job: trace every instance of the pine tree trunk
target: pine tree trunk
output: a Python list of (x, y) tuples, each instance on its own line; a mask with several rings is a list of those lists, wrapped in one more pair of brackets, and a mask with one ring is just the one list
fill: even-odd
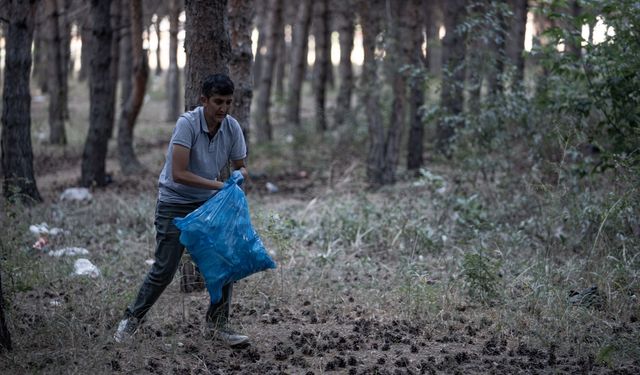
[(375, 187), (383, 185), (384, 159), (384, 131), (379, 96), (378, 68), (375, 53), (377, 35), (381, 32), (380, 21), (377, 14), (382, 4), (379, 0), (371, 1), (365, 0), (359, 2), (358, 7), (360, 11), (363, 40), (364, 57), (361, 80), (362, 92), (368, 126), (369, 138), (369, 145), (367, 159), (367, 177), (369, 184)]
[(162, 74), (163, 70), (161, 64), (161, 36), (160, 25), (161, 17), (158, 15), (156, 15), (156, 20), (154, 23), (155, 32), (157, 41), (156, 56), (156, 65), (155, 74), (156, 76), (160, 76)]
[(71, 43), (72, 21), (69, 15), (72, 9), (72, 0), (62, 0), (62, 4), (58, 5), (63, 7), (59, 16), (60, 27), (62, 67), (62, 88), (61, 90), (62, 94), (63, 118), (66, 122), (70, 119), (69, 102), (68, 98), (69, 94), (69, 86), (68, 81), (73, 72), (73, 69), (71, 55)]
[(169, 21), (170, 25), (169, 56), (169, 65), (167, 79), (167, 96), (168, 100), (167, 107), (167, 121), (176, 121), (181, 113), (180, 82), (180, 74), (177, 61), (178, 47), (178, 34), (180, 27), (179, 15), (181, 9), (180, 0), (170, 0)]
[(253, 67), (254, 85), (259, 87), (261, 80), (262, 61), (264, 60), (264, 55), (266, 52), (266, 48), (268, 29), (269, 5), (270, 1), (268, 0), (258, 1), (258, 6), (256, 20), (256, 27), (259, 33), (258, 37), (256, 54)]
[[(185, 72), (186, 87), (185, 92), (185, 106), (188, 110), (200, 104), (201, 88), (202, 82), (208, 75), (218, 73), (229, 74), (229, 63), (232, 57), (232, 51), (230, 38), (227, 5), (227, 0), (187, 0), (185, 4), (186, 20), (185, 29), (186, 33), (185, 44), (186, 53), (188, 57)], [(181, 283), (181, 291), (186, 293), (204, 290), (204, 281), (201, 275), (188, 257), (186, 255), (181, 267), (182, 278)], [(228, 166), (224, 166), (223, 171), (228, 171)]]
[(274, 93), (277, 100), (281, 102), (284, 98), (284, 86), (286, 71), (288, 53), (288, 49), (283, 35), (278, 42), (277, 47), (275, 73), (274, 81), (275, 91)]
[(272, 140), (273, 132), (269, 116), (269, 112), (271, 101), (270, 93), (271, 93), (273, 74), (277, 58), (276, 54), (277, 44), (279, 40), (283, 38), (282, 15), (282, 0), (270, 0), (270, 9), (267, 28), (268, 32), (268, 36), (266, 46), (266, 52), (263, 57), (261, 65), (260, 82), (256, 107), (255, 120), (257, 127), (257, 140), (259, 143)]
[[(110, 64), (110, 80), (113, 84), (111, 103), (113, 103), (114, 123), (115, 125), (115, 116), (117, 108), (116, 99), (117, 95), (117, 84), (120, 78), (119, 74), (120, 66), (120, 47), (123, 34), (122, 23), (122, 11), (124, 0), (112, 0), (110, 12), (111, 14), (111, 25), (113, 31), (111, 45), (111, 54), (112, 60)], [(111, 126), (111, 133), (108, 135), (110, 140), (113, 136), (113, 132), (114, 126)]]
[(504, 90), (504, 84), (502, 81), (502, 76), (504, 73), (506, 54), (506, 40), (507, 16), (502, 9), (497, 9), (497, 18), (490, 44), (490, 50), (492, 51), (494, 64), (490, 71), (491, 73), (489, 79), (489, 93), (492, 95), (496, 95), (501, 94)]
[(439, 35), (440, 26), (443, 26), (443, 0), (424, 0), (425, 10), (427, 49), (428, 72), (434, 77), (442, 78), (442, 44)]
[(46, 38), (47, 32), (47, 26), (46, 7), (44, 4), (40, 4), (36, 12), (36, 18), (34, 34), (33, 68), (32, 75), (34, 80), (42, 95), (48, 93), (48, 65), (47, 67), (48, 50)]
[(60, 7), (57, 0), (45, 0), (46, 17), (47, 53), (47, 73), (48, 81), (47, 83), (49, 94), (48, 118), (50, 131), (49, 140), (51, 144), (64, 145), (67, 143), (66, 137), (64, 115), (64, 100), (65, 96), (64, 89), (64, 63), (62, 53), (63, 48), (60, 27)]
[(90, 67), (90, 49), (92, 33), (92, 28), (89, 22), (91, 16), (87, 15), (79, 27), (80, 36), (81, 40), (81, 50), (80, 65), (80, 69), (78, 73), (78, 80), (82, 81), (86, 80)]
[(133, 67), (133, 76), (129, 76), (132, 81), (132, 89), (131, 94), (122, 110), (122, 114), (119, 123), (117, 142), (118, 144), (118, 153), (120, 168), (125, 175), (129, 175), (138, 173), (144, 169), (142, 165), (136, 157), (133, 144), (134, 136), (134, 129), (137, 118), (143, 105), (149, 73), (149, 69), (146, 52), (143, 48), (142, 33), (143, 29), (142, 6), (141, 0), (131, 0), (130, 4), (131, 28), (131, 47)]
[(407, 80), (402, 68), (407, 66), (411, 62), (410, 58), (412, 34), (416, 18), (411, 16), (419, 9), (410, 6), (411, 0), (395, 0), (391, 7), (391, 0), (386, 0), (386, 5), (392, 18), (388, 20), (388, 28), (390, 36), (388, 40), (388, 53), (385, 58), (385, 62), (389, 65), (387, 69), (390, 77), (393, 96), (392, 107), (387, 126), (387, 138), (385, 144), (385, 157), (383, 175), (383, 184), (389, 184), (395, 183), (400, 151), (400, 144), (406, 125)]
[(92, 56), (90, 70), (90, 99), (89, 128), (83, 154), (81, 176), (81, 185), (87, 187), (94, 185), (105, 186), (108, 182), (106, 174), (106, 158), (109, 138), (111, 134), (114, 121), (113, 102), (111, 102), (115, 88), (115, 83), (110, 80), (111, 66), (111, 42), (113, 33), (110, 22), (110, 0), (91, 0), (91, 22), (93, 26), (92, 41), (90, 52)]
[(338, 3), (338, 26), (340, 50), (339, 77), (339, 88), (336, 100), (335, 126), (339, 128), (351, 115), (351, 101), (354, 84), (354, 79), (353, 68), (351, 58), (354, 42), (355, 22), (353, 10), (353, 2), (349, 0), (343, 0)]
[(200, 105), (201, 84), (205, 77), (211, 74), (218, 73), (229, 74), (228, 64), (231, 56), (231, 49), (228, 26), (227, 0), (185, 0), (185, 9), (187, 22), (185, 26), (186, 35), (185, 40), (185, 49), (187, 57), (185, 72), (186, 87), (185, 92), (185, 106), (187, 110)]
[(511, 64), (515, 65), (516, 69), (513, 85), (522, 85), (524, 78), (525, 61), (524, 58), (524, 47), (527, 18), (528, 8), (528, 0), (509, 0), (511, 10), (514, 15), (508, 24), (510, 25), (506, 41), (506, 53)]
[(300, 113), (301, 93), (307, 65), (308, 40), (313, 4), (313, 0), (303, 0), (300, 4), (293, 29), (292, 54), (290, 77), (288, 84), (287, 115), (287, 122), (296, 127), (300, 127)]
[(465, 35), (455, 28), (465, 19), (465, 1), (461, 0), (447, 0), (444, 7), (446, 35), (443, 40), (443, 78), (441, 96), (441, 105), (443, 109), (448, 116), (454, 116), (452, 120), (443, 121), (438, 124), (436, 138), (436, 147), (438, 151), (446, 155), (450, 155), (450, 143), (455, 133), (455, 129), (462, 126), (462, 121), (457, 116), (461, 115), (463, 111), (463, 105), (464, 99), (463, 95), (465, 74), (464, 62), (465, 58)]
[[(12, 343), (10, 333), (6, 323), (5, 312), (5, 301), (2, 288), (2, 273), (0, 268), (0, 352), (2, 352), (5, 348), (8, 352), (12, 350)], [(0, 244), (0, 248), (2, 248), (2, 244)], [(3, 241), (1, 238), (0, 242)]]
[[(409, 83), (410, 90), (409, 101), (409, 132), (407, 148), (408, 152), (407, 157), (407, 169), (417, 171), (423, 166), (424, 138), (424, 126), (420, 110), (424, 103), (425, 97), (425, 83), (423, 75), (416, 75)], [(422, 45), (424, 41), (422, 30), (424, 26), (414, 18), (410, 26), (409, 35), (406, 40), (410, 41), (409, 48), (409, 59), (411, 66), (415, 69), (423, 69), (425, 66), (425, 60), (422, 53)], [(419, 0), (412, 0), (413, 12), (418, 14)]]
[(322, 133), (328, 129), (326, 113), (326, 100), (327, 82), (329, 77), (330, 61), (330, 38), (329, 17), (328, 0), (318, 0), (314, 2), (315, 12), (314, 23), (315, 53), (316, 57), (314, 67), (315, 114), (316, 130)]
[(232, 57), (230, 65), (231, 76), (235, 86), (232, 114), (238, 121), (242, 129), (246, 144), (249, 145), (250, 118), (251, 103), (253, 94), (252, 67), (252, 62), (253, 58), (251, 41), (252, 23), (255, 13), (255, 0), (230, 0), (229, 5), (229, 15), (230, 31), (232, 51)]
[(568, 14), (570, 15), (570, 19), (567, 19), (566, 32), (569, 36), (566, 44), (567, 52), (572, 55), (575, 60), (579, 60), (581, 56), (581, 26), (576, 25), (577, 21), (580, 16), (582, 9), (580, 4), (578, 0), (571, 0), (568, 5)]
[(31, 48), (33, 37), (35, 13), (39, 0), (12, 0), (8, 3), (9, 21), (6, 35), (5, 56), (5, 64), (3, 90), (1, 151), (3, 178), (3, 191), (5, 197), (19, 200), (29, 204), (42, 201), (35, 180), (33, 168), (33, 159), (31, 139), (31, 100), (29, 83), (32, 63)]

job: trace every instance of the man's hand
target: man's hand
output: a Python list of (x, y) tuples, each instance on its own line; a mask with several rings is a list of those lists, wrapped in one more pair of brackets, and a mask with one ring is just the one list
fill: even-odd
[(193, 173), (187, 169), (189, 163), (190, 153), (190, 149), (181, 145), (173, 144), (172, 165), (172, 174), (174, 182), (176, 182), (184, 185), (208, 189), (220, 190), (225, 185), (221, 182), (204, 178)]

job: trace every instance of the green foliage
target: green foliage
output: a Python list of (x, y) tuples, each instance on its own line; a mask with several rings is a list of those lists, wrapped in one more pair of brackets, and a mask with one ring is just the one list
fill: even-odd
[[(583, 13), (577, 17), (571, 17), (567, 12), (564, 2), (554, 1), (542, 6), (541, 11), (552, 20), (559, 24), (567, 24), (572, 27), (553, 27), (546, 31), (544, 36), (549, 38), (549, 44), (538, 52), (545, 67), (551, 74), (539, 97), (540, 104), (557, 113), (561, 113), (572, 121), (561, 129), (564, 134), (575, 133), (580, 141), (594, 145), (603, 155), (595, 166), (601, 170), (613, 167), (616, 159), (626, 160), (636, 167), (640, 161), (640, 61), (637, 57), (640, 53), (640, 42), (638, 35), (640, 20), (640, 8), (635, 0), (594, 0), (583, 2)], [(601, 21), (608, 29), (601, 43), (582, 39), (579, 31), (582, 24), (594, 25)], [(582, 45), (582, 56), (558, 52), (555, 45), (570, 43)]]
[(462, 262), (462, 273), (467, 287), (471, 296), (485, 302), (494, 299), (499, 296), (499, 290), (501, 283), (500, 271), (501, 263), (499, 260), (493, 259), (479, 252), (469, 252), (464, 254)]

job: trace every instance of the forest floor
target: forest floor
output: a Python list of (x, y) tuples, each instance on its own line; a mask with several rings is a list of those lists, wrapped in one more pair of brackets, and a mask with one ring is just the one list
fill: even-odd
[[(248, 162), (254, 178), (247, 185), (253, 223), (278, 264), (278, 269), (255, 274), (235, 284), (231, 322), (252, 339), (249, 346), (232, 350), (204, 337), (204, 318), (208, 303), (207, 292), (181, 293), (179, 274), (150, 311), (131, 344), (115, 344), (111, 336), (127, 304), (131, 302), (153, 258), (154, 235), (153, 220), (158, 175), (174, 122), (165, 120), (163, 97), (152, 89), (136, 130), (136, 152), (148, 171), (129, 177), (119, 173), (115, 143), (111, 141), (107, 167), (114, 181), (104, 189), (93, 189), (91, 202), (60, 201), (59, 196), (67, 188), (77, 186), (88, 111), (87, 100), (72, 100), (68, 147), (62, 148), (46, 145), (46, 102), (34, 95), (33, 124), (36, 179), (45, 202), (32, 208), (3, 206), (3, 283), (14, 350), (0, 355), (0, 374), (114, 374), (419, 374), (640, 373), (637, 249), (630, 249), (620, 274), (594, 277), (598, 267), (584, 263), (582, 250), (557, 253), (558, 235), (529, 241), (526, 229), (510, 231), (508, 221), (529, 223), (525, 212), (512, 212), (504, 224), (491, 223), (496, 206), (476, 204), (470, 191), (498, 200), (518, 192), (490, 180), (470, 188), (456, 182), (460, 176), (445, 166), (432, 165), (420, 180), (402, 175), (397, 185), (372, 192), (366, 188), (362, 158), (339, 140), (316, 142), (311, 135), (255, 147)], [(74, 257), (52, 257), (46, 251), (78, 246), (90, 251), (85, 257), (101, 270), (97, 278), (73, 275)], [(585, 288), (596, 283), (610, 301), (604, 309), (567, 304), (568, 290)], [(28, 231), (30, 225), (44, 222), (65, 232), (52, 238), (45, 250), (31, 248), (37, 237)], [(480, 258), (465, 256), (481, 245), (490, 250)], [(85, 88), (75, 84), (71, 98), (87, 97)], [(611, 269), (604, 256), (586, 257)], [(624, 291), (612, 281), (616, 277), (626, 278)], [(264, 187), (268, 181), (279, 188), (272, 194)]]

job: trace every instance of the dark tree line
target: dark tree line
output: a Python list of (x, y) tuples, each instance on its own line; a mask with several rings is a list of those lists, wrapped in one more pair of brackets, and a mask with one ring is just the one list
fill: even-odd
[[(272, 109), (284, 101), (286, 131), (302, 130), (300, 113), (305, 81), (313, 91), (314, 127), (320, 135), (329, 129), (355, 125), (358, 111), (364, 111), (369, 130), (368, 179), (374, 185), (393, 183), (402, 158), (406, 157), (407, 170), (421, 169), (430, 143), (436, 152), (446, 154), (462, 121), (459, 115), (467, 108), (477, 108), (483, 91), (495, 96), (522, 81), (524, 76), (524, 33), (529, 3), (525, 0), (505, 0), (493, 2), (485, 0), (380, 0), (370, 1), (350, 0), (294, 1), (290, 0), (246, 1), (188, 1), (110, 0), (107, 13), (101, 13), (101, 23), (94, 23), (95, 7), (107, 5), (75, 0), (42, 0), (34, 9), (33, 80), (49, 98), (49, 143), (62, 145), (66, 143), (65, 123), (68, 118), (68, 81), (72, 78), (70, 46), (72, 24), (82, 42), (79, 80), (88, 79), (93, 102), (99, 100), (101, 105), (92, 104), (90, 127), (83, 155), (81, 185), (105, 186), (110, 180), (105, 169), (106, 147), (116, 128), (119, 162), (123, 174), (134, 174), (143, 170), (134, 150), (134, 129), (143, 101), (150, 72), (147, 53), (143, 48), (143, 32), (159, 34), (160, 20), (169, 19), (169, 65), (167, 71), (167, 120), (174, 120), (182, 109), (198, 105), (198, 81), (210, 70), (230, 73), (238, 85), (234, 110), (248, 138), (253, 128), (257, 142), (273, 140)], [(431, 139), (427, 139), (421, 111), (430, 82), (420, 71), (441, 82), (440, 100), (441, 115)], [(187, 16), (185, 48), (187, 55), (184, 88), (184, 106), (180, 105), (180, 73), (177, 65), (179, 14), (184, 10)], [(361, 31), (365, 58), (361, 71), (354, 70), (351, 58), (357, 29)], [(340, 60), (335, 70), (331, 60), (331, 34), (338, 32)], [(255, 27), (259, 32), (256, 57), (251, 54), (251, 31)], [(386, 104), (378, 91), (383, 86), (391, 87), (392, 101)], [(315, 63), (309, 67), (307, 60), (311, 37), (314, 42)], [(472, 27), (467, 25), (473, 17), (492, 20)], [(492, 61), (491, 67), (477, 68), (474, 61), (483, 59)], [(515, 73), (509, 82), (504, 79), (507, 66), (515, 66)], [(251, 122), (249, 105), (255, 95), (257, 99)], [(568, 50), (575, 55), (581, 50), (568, 42)], [(335, 102), (330, 103), (328, 94), (336, 86)], [(577, 1), (569, 4), (573, 12), (581, 11)], [(223, 23), (224, 29), (214, 30), (213, 23)], [(120, 103), (116, 103), (117, 84), (120, 88)], [(157, 58), (156, 74), (163, 72)], [(384, 113), (391, 113), (387, 119), (380, 118)]]

